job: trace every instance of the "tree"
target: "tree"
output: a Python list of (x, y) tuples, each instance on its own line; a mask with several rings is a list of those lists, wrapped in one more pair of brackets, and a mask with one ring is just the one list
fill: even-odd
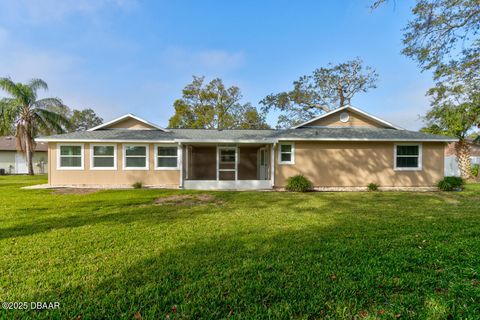
[[(90, 128), (94, 127), (103, 123), (103, 119), (97, 115), (93, 109), (89, 108), (81, 110), (75, 109), (71, 109), (65, 105), (60, 106), (53, 105), (45, 108), (48, 110), (54, 112), (63, 116), (64, 118), (69, 119), (68, 125), (63, 128), (63, 131), (67, 132), (84, 131)], [(40, 134), (43, 135), (48, 135), (49, 133), (41, 131)]]
[(449, 87), (439, 84), (436, 88), (430, 89), (428, 93), (432, 98), (432, 108), (426, 115), (425, 119), (427, 123), (427, 127), (421, 130), (428, 133), (447, 135), (455, 137), (459, 139), (455, 144), (455, 152), (457, 156), (460, 171), (463, 178), (467, 179), (471, 178), (471, 165), (470, 156), (471, 154), (469, 144), (466, 140), (471, 133), (472, 129), (480, 124), (480, 94), (463, 86)]
[(245, 129), (264, 128), (269, 126), (265, 122), (265, 116), (257, 112), (255, 108), (248, 103), (244, 104), (240, 103), (242, 96), (239, 88), (235, 86), (226, 88), (221, 79), (217, 78), (206, 84), (204, 82), (204, 77), (198, 77), (194, 76), (192, 83), (188, 84), (183, 90), (181, 99), (177, 99), (174, 103), (175, 114), (169, 120), (169, 128), (190, 128), (221, 129), (234, 129), (241, 128)]
[(293, 83), (293, 90), (269, 95), (260, 102), (263, 106), (264, 113), (274, 109), (281, 111), (278, 121), (278, 127), (290, 127), (294, 125), (308, 120), (322, 113), (350, 104), (351, 99), (358, 93), (363, 92), (367, 92), (369, 89), (376, 88), (377, 74), (371, 67), (363, 66), (363, 61), (359, 58), (336, 65), (329, 64), (326, 68), (324, 67), (317, 69), (310, 75), (303, 76)]
[(58, 106), (64, 105), (59, 98), (49, 98), (37, 99), (37, 93), (38, 89), (48, 90), (47, 84), (42, 79), (33, 79), (27, 84), (19, 83), (15, 83), (9, 78), (0, 78), (0, 88), (10, 95), (11, 97), (0, 99), (1, 128), (14, 127), (15, 134), (18, 148), (26, 157), (29, 175), (34, 175), (32, 159), (35, 147), (35, 142), (34, 138), (40, 130), (47, 132), (63, 132), (63, 126), (68, 125), (68, 120), (63, 116), (57, 113), (47, 110), (47, 107)]
[[(480, 26), (480, 1), (476, 0), (417, 0), (415, 6), (412, 10), (413, 17), (406, 26), (403, 39), (404, 47), (402, 53), (418, 62), (422, 70), (432, 70), (434, 74), (434, 80), (440, 80), (444, 78), (456, 78), (473, 83), (478, 87), (480, 80), (480, 40), (479, 36)], [(377, 0), (372, 4), (372, 8), (376, 8), (389, 0)]]
[[(408, 23), (405, 29), (403, 41), (404, 45), (403, 54), (417, 61), (423, 72), (429, 70), (433, 71), (433, 77), (436, 82), (435, 87), (429, 90), (428, 94), (433, 97), (432, 108), (425, 117), (428, 126), (427, 131), (456, 136), (460, 141), (454, 145), (462, 176), (468, 178), (470, 174), (470, 151), (468, 145), (465, 141), (465, 137), (475, 126), (480, 127), (479, 115), (480, 77), (480, 40), (479, 36), (480, 26), (480, 0), (417, 0), (415, 6), (412, 10), (413, 17)], [(389, 0), (376, 0), (371, 7), (376, 8)]]
[(70, 119), (71, 123), (71, 131), (85, 131), (90, 128), (97, 126), (103, 123), (103, 119), (97, 115), (93, 109), (89, 108), (81, 110), (74, 110)]

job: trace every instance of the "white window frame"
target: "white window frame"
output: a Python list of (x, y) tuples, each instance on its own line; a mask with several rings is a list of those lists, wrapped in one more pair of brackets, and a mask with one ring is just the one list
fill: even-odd
[[(421, 171), (423, 167), (422, 162), (422, 152), (423, 154), (422, 148), (422, 144), (418, 143), (396, 143), (398, 144), (394, 144), (394, 160), (393, 158), (394, 164), (394, 170), (397, 171)], [(418, 166), (416, 167), (397, 167), (397, 146), (417, 146), (418, 148)], [(405, 155), (403, 156), (398, 156), (401, 157), (413, 157), (413, 155)]]
[[(155, 154), (154, 163), (155, 161), (154, 166), (155, 170), (179, 170), (180, 158), (181, 150), (181, 146), (179, 146), (175, 144), (155, 144), (154, 147), (154, 156)], [(177, 166), (175, 167), (159, 167), (158, 164), (158, 159), (159, 157), (168, 158), (174, 158), (174, 156), (159, 156), (158, 153), (158, 147), (176, 147), (177, 149), (177, 157), (176, 155), (177, 161)]]
[[(295, 164), (295, 143), (293, 142), (289, 142), (287, 143), (279, 143), (278, 148), (278, 164), (281, 165), (288, 165)], [(282, 148), (280, 148), (284, 145), (290, 145), (291, 147), (291, 160), (289, 161), (282, 161), (281, 157), (282, 153)]]
[[(110, 144), (96, 143), (94, 144), (90, 144), (90, 170), (117, 170), (117, 145), (115, 144)], [(103, 147), (101, 146), (110, 147), (114, 147), (114, 153), (113, 155), (114, 159), (114, 163), (113, 167), (94, 167), (94, 147), (100, 147), (98, 146)], [(102, 157), (109, 158), (112, 156), (95, 156), (98, 157)]]
[[(123, 144), (122, 151), (122, 159), (123, 157), (122, 169), (126, 171), (131, 170), (149, 170), (149, 145), (147, 144)], [(127, 159), (126, 152), (126, 148), (129, 147), (145, 147), (146, 149), (146, 153), (145, 158), (146, 156), (146, 162), (145, 167), (126, 167), (126, 157)], [(128, 156), (131, 157), (144, 157), (142, 156)]]
[[(60, 143), (62, 144), (57, 144), (57, 170), (84, 170), (84, 144), (82, 143)], [(81, 166), (79, 167), (62, 167), (61, 164), (61, 148), (62, 146), (66, 147), (71, 146), (80, 146), (81, 148), (81, 156), (80, 154), (81, 162)]]

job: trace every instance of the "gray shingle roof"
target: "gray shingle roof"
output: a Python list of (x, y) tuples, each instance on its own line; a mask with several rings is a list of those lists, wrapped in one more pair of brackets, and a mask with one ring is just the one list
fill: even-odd
[(320, 128), (305, 128), (278, 130), (217, 130), (195, 129), (172, 129), (168, 132), (157, 130), (101, 130), (69, 133), (38, 138), (37, 141), (78, 141), (99, 140), (122, 141), (186, 141), (251, 141), (266, 142), (282, 140), (356, 140), (397, 141), (455, 141), (456, 139), (438, 135), (433, 135), (415, 131), (360, 127), (322, 127)]
[[(14, 136), (1, 136), (0, 139), (0, 151), (17, 151), (16, 144), (16, 137)], [(46, 152), (48, 148), (47, 144), (43, 142), (37, 142), (35, 149), (36, 152)]]

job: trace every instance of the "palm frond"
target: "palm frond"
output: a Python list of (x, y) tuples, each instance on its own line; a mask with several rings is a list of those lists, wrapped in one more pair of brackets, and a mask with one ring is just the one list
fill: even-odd
[(11, 95), (11, 96), (15, 98), (20, 99), (24, 94), (19, 86), (13, 82), (10, 78), (6, 77), (2, 78), (0, 78), (0, 88)]
[(61, 99), (57, 98), (45, 98), (35, 101), (35, 103), (36, 107), (44, 109), (50, 106), (59, 107), (65, 106), (64, 105)]
[(65, 131), (64, 128), (69, 128), (71, 125), (70, 121), (62, 115), (42, 108), (37, 108), (33, 111), (37, 116), (42, 118), (45, 123), (49, 128), (53, 129), (58, 133), (62, 133)]
[(39, 89), (41, 89), (48, 90), (48, 86), (46, 82), (43, 80), (38, 78), (34, 78), (29, 81), (28, 86), (31, 90), (35, 92)]
[(0, 99), (0, 135), (9, 135), (13, 133), (14, 129), (14, 124), (18, 114), (20, 110), (16, 104), (16, 99), (8, 98)]

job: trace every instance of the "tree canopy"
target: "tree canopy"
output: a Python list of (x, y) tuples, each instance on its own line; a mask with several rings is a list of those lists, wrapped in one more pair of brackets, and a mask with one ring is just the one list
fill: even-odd
[(237, 86), (226, 87), (221, 79), (217, 78), (205, 84), (205, 78), (194, 76), (193, 81), (184, 88), (182, 92), (182, 98), (176, 100), (174, 103), (175, 114), (169, 119), (169, 127), (172, 128), (237, 129), (260, 129), (269, 127), (265, 122), (265, 114), (257, 112), (259, 111), (249, 103), (241, 103), (242, 95), (240, 90)]
[[(413, 16), (405, 28), (403, 41), (404, 47), (402, 53), (418, 62), (422, 70), (432, 70), (434, 74), (434, 80), (457, 78), (474, 83), (478, 88), (480, 80), (480, 40), (479, 36), (480, 26), (480, 1), (476, 0), (417, 0), (412, 12)], [(376, 8), (389, 0), (376, 0), (371, 7)]]
[(47, 84), (41, 79), (33, 79), (26, 83), (15, 83), (9, 78), (0, 78), (0, 88), (10, 96), (0, 99), (0, 125), (1, 131), (14, 130), (18, 149), (26, 155), (28, 170), (29, 174), (33, 175), (33, 165), (32, 158), (35, 148), (35, 138), (40, 131), (48, 133), (55, 132), (63, 132), (63, 128), (69, 124), (68, 120), (61, 114), (48, 110), (48, 108), (58, 107), (59, 108), (63, 106), (62, 100), (55, 98), (48, 98), (38, 99), (37, 91), (40, 89), (47, 90), (48, 88)]
[(322, 113), (350, 104), (351, 99), (358, 93), (365, 92), (376, 87), (378, 76), (374, 69), (368, 66), (364, 66), (363, 61), (359, 58), (335, 65), (330, 64), (326, 67), (318, 68), (310, 75), (306, 75), (293, 82), (293, 88), (289, 91), (282, 92), (268, 95), (260, 102), (263, 106), (262, 111), (267, 112), (273, 109), (279, 110), (281, 113), (278, 119), (278, 127), (290, 127), (294, 125), (308, 120)]

